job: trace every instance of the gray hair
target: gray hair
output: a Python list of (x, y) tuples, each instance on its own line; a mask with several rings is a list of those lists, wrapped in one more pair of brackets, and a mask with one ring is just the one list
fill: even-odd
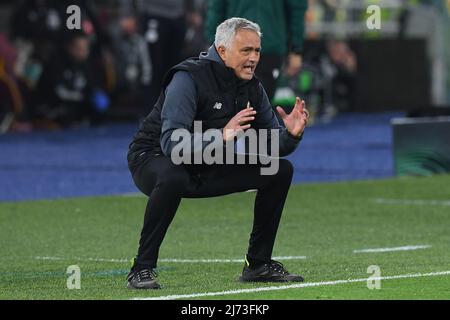
[(248, 30), (256, 32), (261, 39), (262, 35), (259, 25), (255, 23), (244, 18), (233, 17), (226, 20), (219, 25), (216, 30), (215, 39), (214, 43), (216, 47), (223, 46), (229, 48), (238, 30), (245, 29), (243, 30)]

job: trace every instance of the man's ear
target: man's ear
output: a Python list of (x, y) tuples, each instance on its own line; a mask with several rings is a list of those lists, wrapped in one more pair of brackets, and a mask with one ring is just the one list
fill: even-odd
[(217, 49), (217, 51), (221, 59), (225, 62), (226, 58), (226, 48), (223, 46), (219, 46)]

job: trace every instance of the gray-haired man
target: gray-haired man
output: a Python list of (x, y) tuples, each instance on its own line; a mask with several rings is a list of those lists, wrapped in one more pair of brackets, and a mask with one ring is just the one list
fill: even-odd
[[(278, 110), (286, 128), (279, 124), (262, 86), (254, 76), (254, 71), (259, 61), (261, 32), (258, 25), (243, 18), (230, 18), (217, 27), (215, 44), (198, 58), (185, 61), (171, 69), (166, 77), (161, 94), (151, 113), (145, 119), (130, 145), (128, 160), (133, 179), (138, 188), (149, 197), (138, 252), (128, 278), (128, 287), (141, 289), (161, 288), (155, 279), (155, 272), (160, 246), (182, 198), (212, 197), (253, 189), (257, 190), (254, 211), (254, 222), (241, 280), (246, 282), (261, 281), (287, 282), (292, 281), (303, 281), (302, 277), (288, 272), (281, 263), (271, 259), (275, 239), (282, 211), (292, 178), (293, 168), (288, 160), (280, 158), (278, 171), (272, 175), (263, 175), (260, 170), (263, 164), (258, 163), (232, 164), (174, 164), (170, 156), (180, 143), (188, 143), (194, 156), (209, 148), (233, 145), (235, 137), (245, 130), (254, 129), (276, 130), (278, 139), (276, 144), (281, 157), (290, 153), (298, 146), (307, 123), (308, 115), (304, 102), (298, 98), (292, 112), (288, 116), (280, 107)], [(201, 121), (203, 132), (210, 130), (220, 130), (220, 139), (198, 141), (201, 134), (192, 131), (194, 121)], [(173, 137), (181, 131), (191, 131), (190, 141), (176, 141)]]

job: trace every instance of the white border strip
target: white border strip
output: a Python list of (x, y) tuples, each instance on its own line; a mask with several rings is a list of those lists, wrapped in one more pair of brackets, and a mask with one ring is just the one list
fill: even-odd
[(416, 200), (396, 199), (374, 198), (376, 199), (372, 199), (375, 203), (382, 204), (391, 204), (410, 205), (421, 205), (446, 206), (450, 206), (450, 200)]
[(64, 257), (44, 256), (34, 256), (33, 258), (37, 260), (45, 260), (58, 261), (63, 260), (65, 261), (70, 260), (74, 260), (88, 262), (105, 262), (124, 263), (130, 263), (131, 259), (114, 259), (94, 258), (82, 258), (78, 257), (70, 258)]
[[(34, 259), (39, 260), (51, 260), (55, 261), (60, 260), (73, 260), (91, 262), (102, 262), (125, 263), (130, 263), (131, 259), (115, 259), (93, 258), (82, 258), (78, 257), (70, 258), (61, 257), (43, 256), (35, 256)], [(238, 259), (168, 259), (158, 259), (159, 262), (184, 263), (244, 263), (244, 258)], [(277, 257), (273, 257), (274, 260), (301, 260), (306, 259), (306, 256), (281, 256)]]
[(416, 250), (420, 249), (424, 249), (432, 247), (431, 245), (412, 245), (408, 246), (396, 247), (387, 248), (383, 248), (363, 249), (355, 250), (352, 252), (357, 253), (369, 253), (384, 252), (403, 251)]
[[(242, 263), (244, 262), (244, 258), (240, 258), (242, 259), (160, 259), (157, 261), (164, 262), (187, 263)], [(281, 256), (277, 257), (273, 257), (274, 260), (299, 260), (306, 259), (306, 256)]]
[[(326, 286), (362, 282), (367, 282), (369, 278), (363, 278), (359, 279), (354, 279), (320, 282), (305, 283), (279, 286), (263, 287), (248, 289), (231, 290), (218, 292), (209, 292), (178, 295), (174, 295), (140, 298), (134, 298), (130, 300), (166, 300), (185, 299), (202, 297), (213, 296), (221, 296), (237, 294), (270, 291), (274, 291), (298, 288), (313, 287)], [(411, 278), (435, 276), (450, 275), (450, 271), (444, 271), (440, 272), (424, 273), (398, 275), (394, 276), (376, 277), (370, 278), (370, 281), (377, 280), (383, 280), (398, 279)]]
[(393, 125), (412, 124), (433, 123), (431, 124), (438, 123), (443, 123), (450, 122), (450, 117), (448, 116), (437, 116), (433, 117), (429, 116), (431, 117), (410, 118), (395, 118), (391, 119), (391, 124)]

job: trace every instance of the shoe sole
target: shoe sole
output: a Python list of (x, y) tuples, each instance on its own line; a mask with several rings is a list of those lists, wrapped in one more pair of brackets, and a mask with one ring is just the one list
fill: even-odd
[(161, 289), (161, 285), (157, 284), (159, 283), (154, 283), (150, 285), (146, 286), (138, 287), (134, 286), (129, 282), (128, 281), (127, 288), (130, 289), (142, 290), (149, 289)]

